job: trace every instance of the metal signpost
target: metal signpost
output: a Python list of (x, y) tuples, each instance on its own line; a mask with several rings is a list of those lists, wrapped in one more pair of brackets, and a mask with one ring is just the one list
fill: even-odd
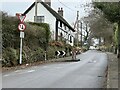
[(22, 64), (22, 40), (24, 37), (24, 30), (26, 29), (26, 25), (24, 24), (24, 20), (26, 16), (21, 15), (23, 14), (18, 14), (18, 17), (20, 21), (20, 24), (18, 25), (18, 29), (20, 32), (20, 59), (19, 64)]

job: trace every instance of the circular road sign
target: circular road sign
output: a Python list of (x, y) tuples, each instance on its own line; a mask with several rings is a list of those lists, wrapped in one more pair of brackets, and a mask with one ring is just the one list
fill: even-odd
[(24, 23), (20, 23), (18, 26), (19, 31), (24, 31), (26, 29), (26, 25)]

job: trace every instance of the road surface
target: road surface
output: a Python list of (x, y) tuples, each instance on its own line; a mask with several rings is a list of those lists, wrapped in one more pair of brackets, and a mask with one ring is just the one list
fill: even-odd
[(105, 80), (105, 73), (107, 65), (107, 55), (104, 53), (99, 52), (94, 50), (90, 50), (92, 51), (87, 51), (87, 52), (77, 56), (81, 61), (75, 62), (63, 62), (48, 64), (46, 64), (38, 66), (34, 66), (26, 69), (18, 70), (10, 72), (3, 73), (2, 77), (3, 81), (2, 79), (3, 88), (102, 88)]

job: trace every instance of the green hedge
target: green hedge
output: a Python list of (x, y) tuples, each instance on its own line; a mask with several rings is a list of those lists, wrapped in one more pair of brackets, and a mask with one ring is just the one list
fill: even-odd
[(18, 63), (18, 54), (16, 50), (17, 49), (14, 49), (9, 47), (3, 50), (3, 58), (4, 58), (2, 62), (2, 66), (16, 66)]
[[(27, 27), (25, 31), (25, 38), (23, 40), (23, 45), (22, 60), (22, 64), (31, 63), (45, 60), (45, 51), (47, 51), (47, 59), (49, 59), (49, 60), (55, 57), (55, 51), (60, 50), (65, 50), (65, 45), (60, 47), (55, 46), (51, 46), (49, 45), (50, 37), (50, 28), (48, 24), (44, 23), (36, 23), (28, 22), (30, 23), (25, 23)], [(2, 66), (4, 67), (8, 67), (15, 66), (19, 64), (20, 42), (20, 38), (19, 34), (20, 34), (18, 30), (18, 24), (20, 23), (18, 19), (15, 17), (8, 16), (8, 15), (3, 13), (2, 24), (2, 38), (3, 42), (2, 46), (3, 50), (3, 55)]]

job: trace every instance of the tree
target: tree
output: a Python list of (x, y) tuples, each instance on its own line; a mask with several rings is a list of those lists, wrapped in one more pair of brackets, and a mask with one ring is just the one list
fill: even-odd
[(118, 33), (117, 37), (118, 35), (117, 40), (118, 44), (117, 42), (118, 54), (118, 58), (120, 58), (120, 1), (118, 2), (94, 2), (94, 7), (99, 9), (103, 12), (105, 17), (111, 22), (113, 23), (117, 23), (118, 25), (118, 32), (117, 35)]
[(83, 18), (84, 22), (87, 22), (89, 27), (90, 27), (90, 30), (89, 30), (91, 33), (89, 37), (89, 40), (93, 38), (95, 38), (99, 39), (100, 42), (102, 37), (104, 40), (104, 44), (107, 43), (105, 44), (110, 44), (110, 46), (112, 42), (113, 30), (112, 31), (113, 27), (112, 23), (108, 21), (98, 9), (93, 9), (88, 16)]
[(85, 31), (86, 35), (84, 37), (84, 42), (87, 42), (89, 37), (91, 34), (90, 28), (89, 30), (88, 27), (88, 23), (86, 23)]

